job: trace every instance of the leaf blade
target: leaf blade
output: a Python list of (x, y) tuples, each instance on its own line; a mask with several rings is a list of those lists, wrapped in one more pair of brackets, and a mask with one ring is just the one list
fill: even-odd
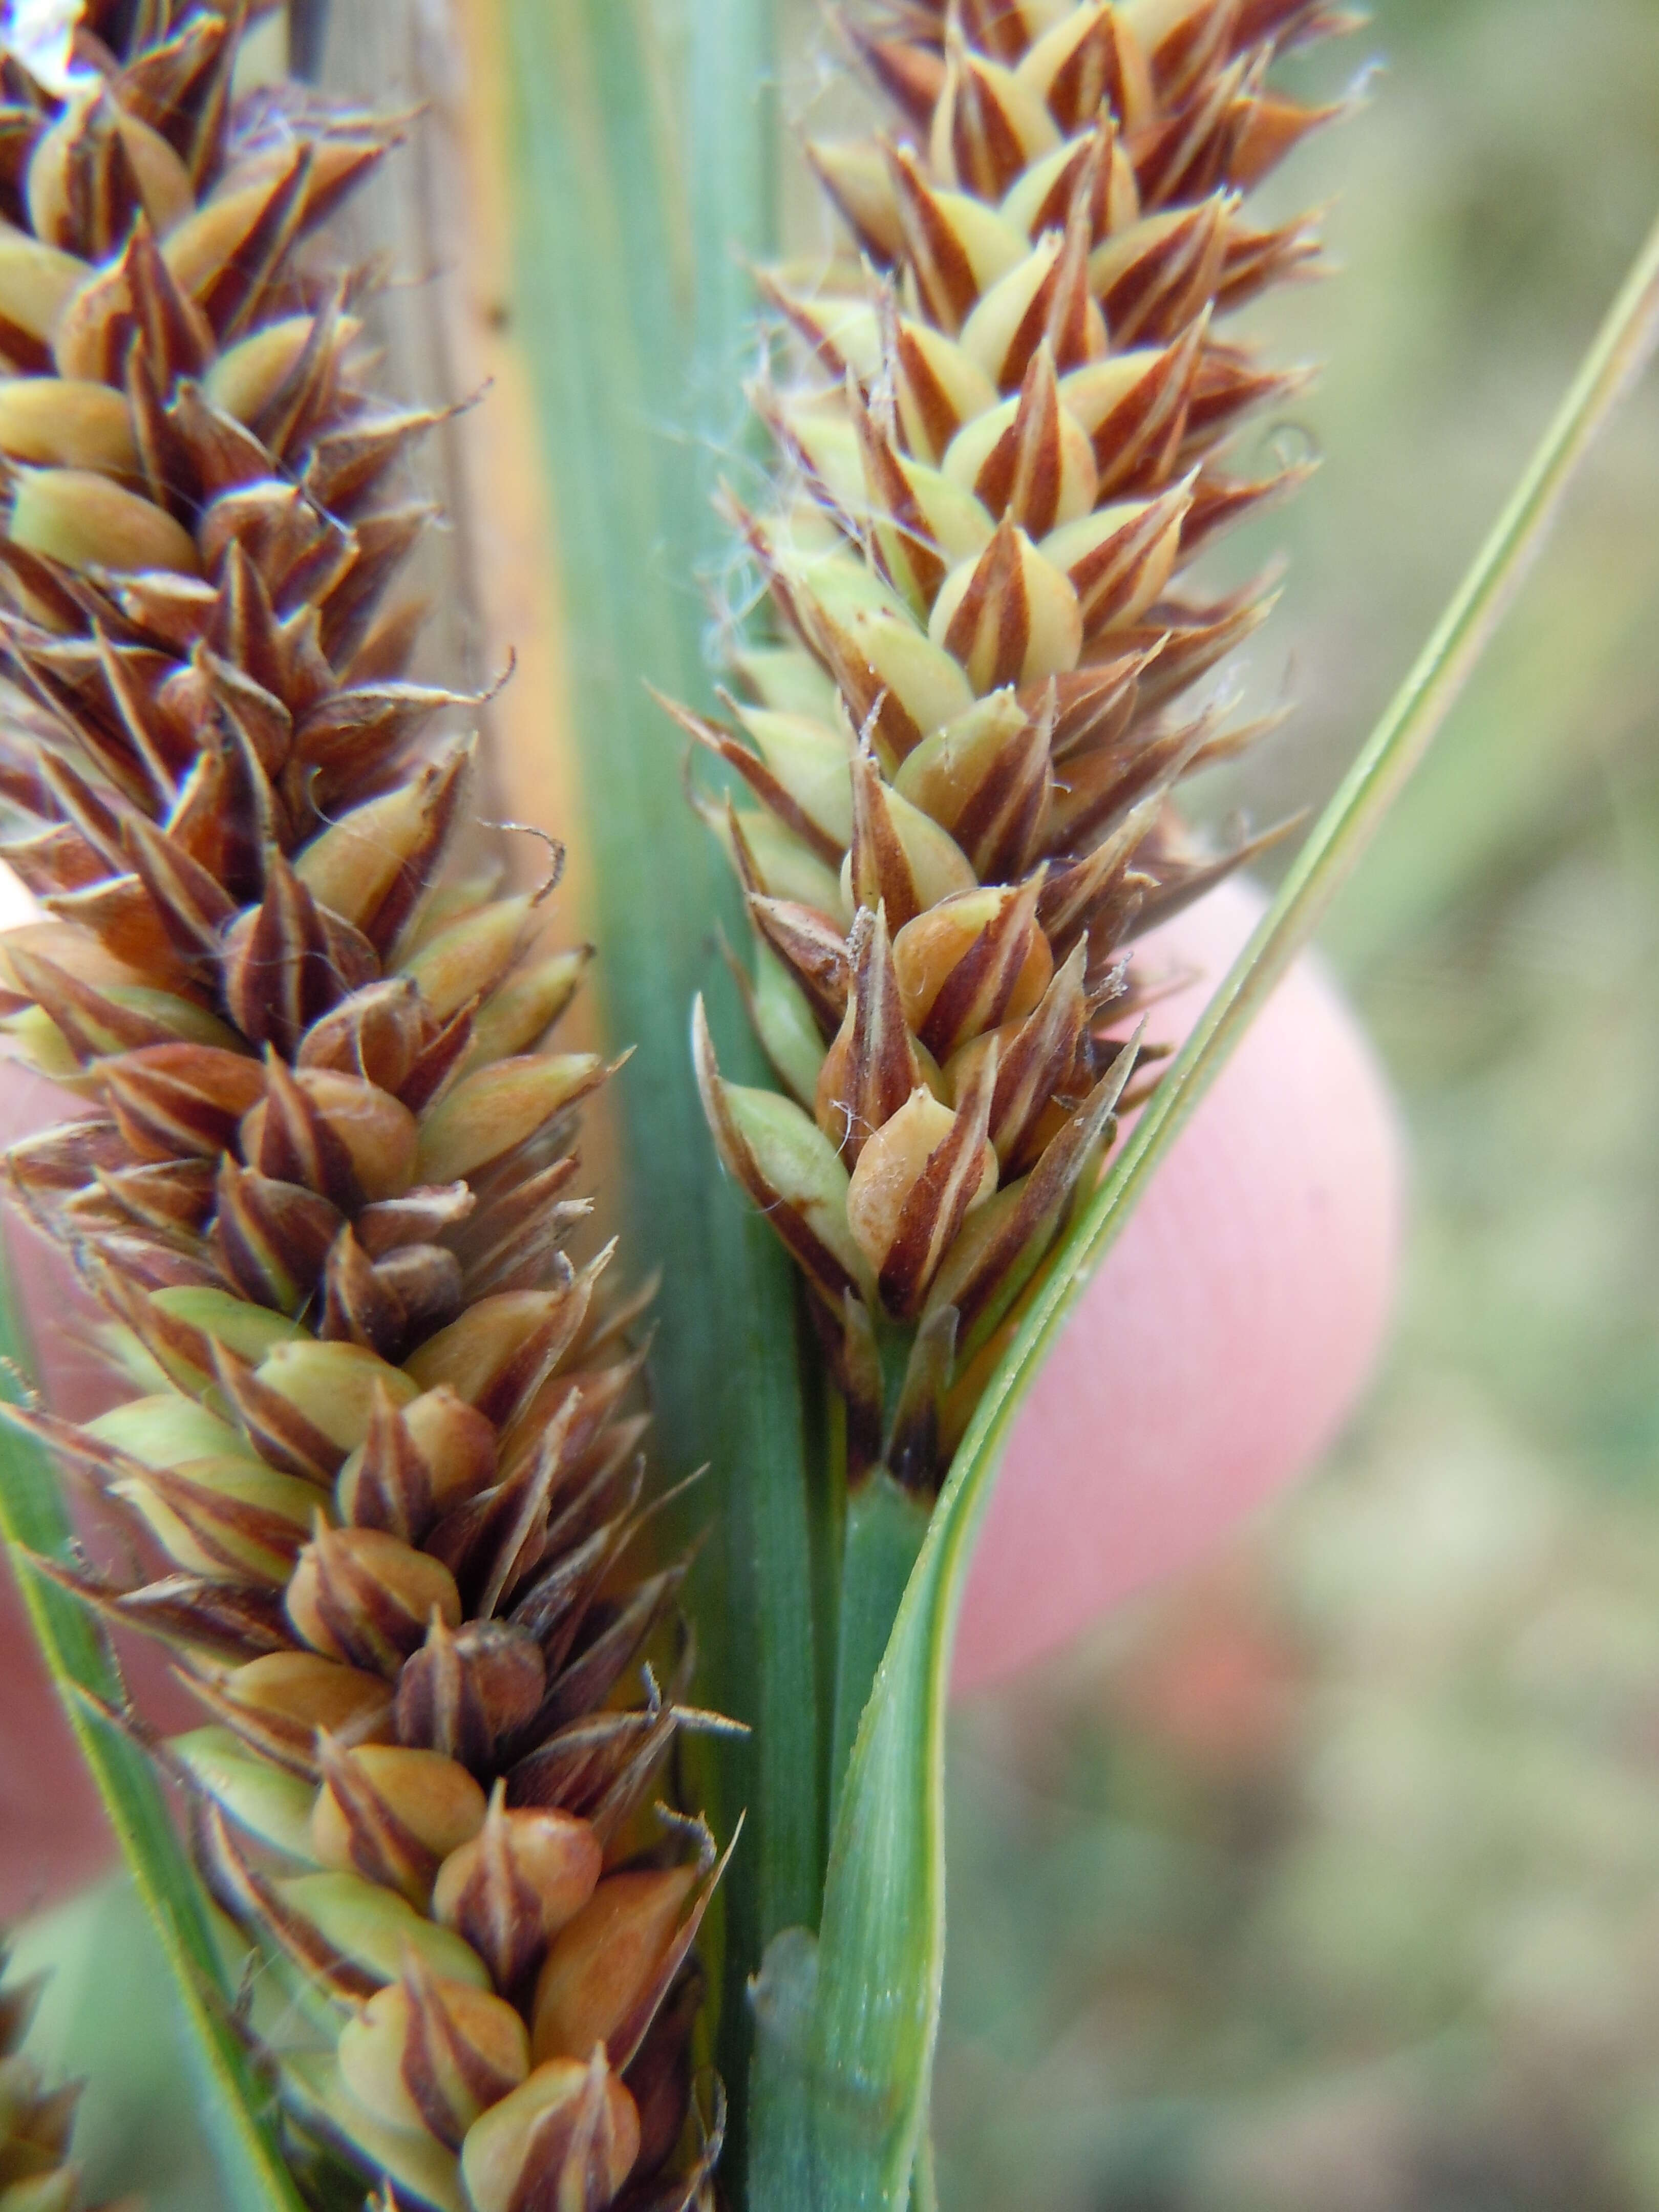
[(723, 550), (710, 503), (716, 453), (729, 452), (744, 413), (739, 371), (753, 309), (739, 252), (763, 252), (770, 207), (772, 0), (711, 0), (667, 10), (607, 0), (504, 0), (520, 232), (516, 308), (538, 394), (561, 549), (575, 729), (599, 892), (599, 988), (612, 1036), (638, 1047), (621, 1087), (628, 1130), (629, 1243), (635, 1267), (665, 1262), (655, 1370), (660, 1448), (674, 1472), (710, 1462), (713, 1531), (699, 1566), (705, 1700), (756, 1724), (753, 1751), (724, 1761), (712, 1814), (726, 1833), (746, 1802), (750, 1824), (726, 1884), (735, 1925), (726, 1948), (722, 2059), (736, 2081), (748, 2064), (744, 1979), (770, 1935), (816, 1915), (823, 1857), (820, 1682), (813, 1645), (814, 1565), (805, 1469), (810, 1416), (803, 1407), (793, 1277), (768, 1230), (723, 1188), (691, 1078), (685, 1025), (692, 995), (703, 990), (734, 1080), (763, 1080), (757, 1054), (714, 933), (744, 928), (720, 854), (684, 801), (678, 743), (642, 681), (701, 705), (709, 689), (700, 645), (706, 617), (695, 580)]

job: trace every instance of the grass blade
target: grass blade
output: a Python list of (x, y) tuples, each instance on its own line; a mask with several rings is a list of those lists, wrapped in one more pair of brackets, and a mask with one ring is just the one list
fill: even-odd
[[(198, 2104), (226, 2192), (227, 2212), (304, 2212), (301, 2200), (264, 2116), (272, 2106), (229, 2022), (220, 1960), (203, 1895), (150, 1763), (142, 1749), (104, 1719), (76, 1691), (84, 1691), (103, 1705), (119, 1705), (123, 1692), (112, 1657), (93, 1617), (77, 1600), (33, 1570), (27, 1553), (68, 1562), (73, 1540), (56, 1474), (43, 1454), (16, 1431), (0, 1428), (0, 1528), (34, 1633), (173, 1978), (197, 2074)], [(14, 1403), (21, 1395), (9, 1376), (27, 1366), (8, 1271), (0, 1271), (0, 1389)]]
[(804, 2202), (817, 2212), (906, 2206), (923, 2130), (941, 1982), (944, 1939), (944, 1732), (951, 1638), (975, 1529), (1023, 1393), (1180, 1127), (1317, 921), (1446, 714), (1507, 607), (1578, 464), (1651, 351), (1659, 319), (1659, 223), (1656, 226), (1528, 468), (1424, 651), (1306, 843), (1257, 931), (1219, 987), (1055, 1262), (980, 1405), (939, 1501), (860, 1729), (831, 1844), (810, 2057), (811, 2131)]
[(746, 1805), (750, 1824), (723, 1893), (728, 1912), (720, 2052), (729, 2080), (740, 2086), (747, 2066), (744, 1981), (772, 1932), (815, 1917), (822, 1872), (820, 1695), (811, 1632), (813, 1587), (794, 1292), (788, 1264), (766, 1229), (723, 1189), (689, 1068), (687, 1010), (701, 988), (736, 1080), (762, 1080), (755, 1047), (718, 946), (718, 927), (739, 943), (744, 926), (718, 850), (684, 800), (678, 742), (644, 684), (703, 704), (706, 607), (696, 579), (722, 543), (709, 503), (717, 464), (744, 417), (742, 370), (752, 308), (738, 253), (764, 251), (772, 133), (771, 0), (697, 0), (665, 8), (609, 0), (503, 0), (511, 82), (509, 137), (519, 219), (516, 321), (531, 357), (556, 511), (587, 840), (599, 882), (599, 988), (611, 1037), (638, 1047), (621, 1084), (633, 1267), (665, 1266), (654, 1370), (659, 1453), (674, 1471), (711, 1463), (696, 1510), (711, 1527), (696, 1593), (706, 1700), (755, 1725), (751, 1746), (722, 1755), (707, 1802), (724, 1833)]

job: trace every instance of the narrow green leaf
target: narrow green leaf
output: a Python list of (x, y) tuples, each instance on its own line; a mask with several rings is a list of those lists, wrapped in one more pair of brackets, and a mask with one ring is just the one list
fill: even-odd
[(766, 250), (773, 128), (770, 0), (503, 0), (509, 40), (512, 155), (519, 234), (516, 317), (536, 381), (557, 525), (586, 821), (599, 886), (598, 983), (611, 1036), (638, 1047), (622, 1081), (632, 1267), (665, 1266), (655, 1358), (658, 1451), (671, 1471), (710, 1462), (697, 1510), (712, 1525), (695, 1594), (705, 1698), (754, 1725), (753, 1743), (719, 1759), (709, 1810), (724, 1833), (746, 1805), (750, 1822), (728, 1879), (721, 2063), (735, 2085), (746, 2069), (744, 1979), (778, 1929), (816, 1917), (823, 1857), (821, 1698), (812, 1631), (814, 1588), (795, 1297), (790, 1267), (767, 1230), (724, 1189), (690, 1077), (685, 1021), (694, 992), (706, 994), (724, 1066), (738, 1083), (765, 1079), (716, 940), (720, 927), (738, 944), (745, 927), (714, 842), (684, 802), (680, 741), (643, 686), (704, 703), (705, 585), (723, 541), (709, 503), (718, 472), (742, 474), (743, 376), (752, 304), (740, 257)]
[(848, 1502), (836, 1650), (836, 1682), (833, 1720), (830, 1808), (832, 1819), (859, 1723), (930, 1521), (928, 1503), (900, 1487), (884, 1470), (878, 1470)]
[[(171, 1971), (188, 2036), (203, 2120), (225, 2188), (228, 2212), (303, 2212), (303, 2205), (266, 2118), (271, 2104), (228, 2020), (228, 2000), (205, 1902), (149, 1762), (143, 1751), (78, 1694), (80, 1690), (103, 1706), (119, 1705), (123, 1692), (112, 1656), (93, 1618), (76, 1599), (37, 1572), (29, 1554), (67, 1563), (72, 1557), (72, 1534), (56, 1475), (44, 1455), (17, 1431), (0, 1428), (0, 1530), (35, 1635)], [(8, 1270), (0, 1267), (0, 1391), (15, 1403), (21, 1394), (11, 1378), (27, 1365)]]
[(806, 2187), (794, 2203), (817, 2212), (907, 2205), (924, 2125), (944, 1961), (944, 1728), (952, 1634), (976, 1528), (1024, 1392), (1170, 1143), (1317, 921), (1444, 718), (1510, 600), (1579, 462), (1651, 351), (1659, 319), (1659, 224), (1656, 226), (1531, 463), (1417, 663), (1303, 849), (1255, 935), (1218, 989), (1046, 1279), (979, 1407), (938, 1505), (860, 1729), (832, 1841), (820, 1943), (810, 2073), (811, 2129)]

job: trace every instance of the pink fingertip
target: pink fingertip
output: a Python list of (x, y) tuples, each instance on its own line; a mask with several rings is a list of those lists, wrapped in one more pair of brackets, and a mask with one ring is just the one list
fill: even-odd
[[(1316, 961), (1303, 959), (1265, 1007), (1175, 1147), (1085, 1297), (1021, 1413), (970, 1571), (955, 1658), (952, 1687), (960, 1693), (1010, 1674), (1069, 1640), (1118, 1600), (1201, 1556), (1230, 1526), (1306, 1470), (1334, 1439), (1370, 1376), (1388, 1324), (1398, 1267), (1406, 1177), (1399, 1122), (1371, 1047)], [(1231, 885), (1147, 941), (1142, 957), (1200, 966), (1207, 981), (1152, 1019), (1152, 1035), (1179, 1034), (1261, 910), (1259, 894)]]

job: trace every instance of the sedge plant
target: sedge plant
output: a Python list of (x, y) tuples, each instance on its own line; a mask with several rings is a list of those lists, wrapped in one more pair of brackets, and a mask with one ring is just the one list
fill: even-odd
[[(56, 90), (9, 52), (0, 289), (9, 852), (50, 917), (7, 941), (4, 1016), (21, 1052), (85, 1098), (84, 1116), (13, 1155), (21, 1200), (78, 1258), (130, 1395), (91, 1424), (20, 1405), (13, 1425), (120, 1516), (138, 1575), (76, 1552), (51, 1480), (14, 1456), (3, 1490), (30, 1603), (172, 1956), (221, 2112), (237, 2212), (296, 2201), (263, 2084), (308, 2153), (303, 2184), (467, 2212), (747, 2203), (775, 2212), (931, 2202), (926, 2107), (943, 1954), (942, 1718), (951, 1633), (973, 1534), (1018, 1395), (1167, 1145), (1447, 708), (1571, 471), (1651, 337), (1659, 246), (1650, 243), (1511, 505), (1252, 942), (1172, 1062), (1148, 1049), (1132, 940), (1249, 855), (1197, 846), (1176, 805), (1181, 781), (1250, 741), (1187, 696), (1263, 615), (1265, 590), (1208, 603), (1181, 572), (1218, 530), (1295, 485), (1228, 467), (1234, 431), (1296, 382), (1239, 343), (1226, 318), (1316, 252), (1307, 224), (1257, 225), (1244, 196), (1319, 121), (1273, 77), (1282, 52), (1344, 26), (1317, 0), (843, 0), (831, 29), (884, 106), (879, 137), (812, 152), (843, 228), (829, 263), (761, 274), (769, 335), (751, 414), (775, 451), (766, 493), (723, 501), (771, 609), (732, 653), (723, 698), (702, 694), (695, 592), (711, 472), (654, 417), (693, 389), (712, 439), (730, 434), (755, 302), (733, 246), (766, 247), (772, 30), (766, 0), (713, 0), (670, 23), (599, 0), (502, 0), (517, 133), (524, 336), (546, 401), (611, 1025), (641, 1053), (620, 1085), (633, 1243), (665, 1263), (653, 1384), (673, 1460), (709, 1459), (709, 1543), (694, 1578), (641, 1507), (636, 1304), (574, 1259), (572, 1111), (611, 1071), (551, 1040), (583, 961), (541, 941), (546, 890), (509, 899), (444, 861), (465, 814), (465, 750), (422, 733), (469, 702), (407, 678), (422, 621), (392, 580), (430, 512), (409, 480), (433, 413), (377, 400), (359, 325), (368, 278), (330, 249), (333, 206), (388, 155), (391, 127), (296, 82), (236, 84), (245, 6), (94, 0)], [(88, 1609), (165, 1638), (209, 1717), (165, 1743), (125, 1710)], [(721, 895), (645, 676), (715, 767), (698, 804), (738, 894)], [(178, 1788), (210, 1919), (136, 1762), (135, 1738)], [(734, 994), (714, 946), (722, 916), (750, 935)], [(722, 2094), (703, 2063), (712, 2035), (735, 2107), (719, 2174)], [(753, 1826), (716, 1901), (714, 1886), (743, 1807)], [(234, 2005), (222, 1960), (258, 1962)], [(710, 1709), (757, 1723), (732, 1748)]]

